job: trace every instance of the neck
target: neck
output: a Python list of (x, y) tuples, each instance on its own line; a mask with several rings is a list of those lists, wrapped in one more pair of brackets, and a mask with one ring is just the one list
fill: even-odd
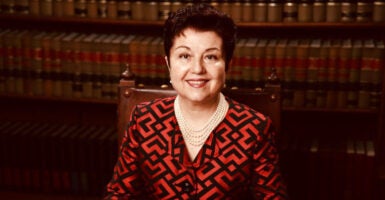
[[(183, 98), (179, 98), (179, 103), (181, 111), (186, 120), (192, 125), (196, 122), (202, 121), (203, 123), (207, 121), (213, 114), (216, 110), (219, 102), (219, 99), (220, 95), (217, 95), (216, 97), (211, 100), (204, 103), (198, 102), (193, 102), (186, 100)], [(199, 125), (199, 123), (196, 124)]]

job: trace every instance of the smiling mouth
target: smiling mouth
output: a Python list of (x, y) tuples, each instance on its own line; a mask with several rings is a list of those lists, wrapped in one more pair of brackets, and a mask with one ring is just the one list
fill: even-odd
[(205, 86), (208, 81), (209, 80), (188, 80), (187, 83), (191, 86), (197, 88), (199, 88)]

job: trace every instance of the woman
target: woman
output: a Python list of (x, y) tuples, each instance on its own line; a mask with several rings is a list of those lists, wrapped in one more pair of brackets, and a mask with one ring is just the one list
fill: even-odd
[[(121, 151), (112, 179), (107, 186), (107, 192), (105, 199), (259, 199), (286, 199), (286, 191), (278, 167), (278, 157), (274, 142), (274, 136), (271, 120), (262, 114), (224, 96), (221, 91), (225, 83), (225, 73), (230, 63), (235, 46), (236, 28), (232, 19), (206, 4), (202, 4), (183, 8), (169, 16), (165, 24), (165, 33), (164, 44), (166, 55), (165, 59), (170, 72), (171, 82), (177, 93), (177, 97), (169, 97), (139, 104), (133, 111), (130, 123), (122, 142)], [(241, 113), (247, 116), (239, 120), (233, 116)]]

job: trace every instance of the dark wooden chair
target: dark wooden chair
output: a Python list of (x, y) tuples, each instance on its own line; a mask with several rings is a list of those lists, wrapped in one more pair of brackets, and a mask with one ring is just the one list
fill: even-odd
[[(222, 91), (225, 95), (239, 102), (246, 104), (255, 109), (269, 116), (272, 120), (278, 134), (277, 135), (279, 138), (281, 123), (281, 89), (279, 81), (274, 70), (272, 72), (263, 88), (253, 89), (230, 89), (226, 88)], [(176, 95), (176, 91), (169, 87), (136, 87), (134, 78), (128, 67), (127, 70), (123, 73), (119, 84), (118, 109), (118, 144), (120, 145), (127, 123), (128, 124), (131, 112), (134, 106), (140, 102), (147, 101), (157, 98)]]

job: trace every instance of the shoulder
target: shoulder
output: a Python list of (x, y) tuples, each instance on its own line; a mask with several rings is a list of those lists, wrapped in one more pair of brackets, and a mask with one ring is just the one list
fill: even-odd
[(134, 112), (137, 113), (143, 114), (144, 113), (150, 112), (154, 114), (160, 114), (168, 112), (173, 110), (175, 98), (175, 96), (170, 96), (172, 97), (157, 98), (150, 101), (145, 101), (140, 103), (135, 106)]
[(247, 105), (239, 102), (228, 97), (226, 97), (226, 99), (229, 104), (229, 108), (230, 114), (232, 113), (236, 114), (240, 116), (242, 115), (245, 116), (249, 116), (250, 118), (257, 119), (260, 121), (266, 121), (271, 119), (268, 116), (261, 112), (257, 110), (255, 110)]

